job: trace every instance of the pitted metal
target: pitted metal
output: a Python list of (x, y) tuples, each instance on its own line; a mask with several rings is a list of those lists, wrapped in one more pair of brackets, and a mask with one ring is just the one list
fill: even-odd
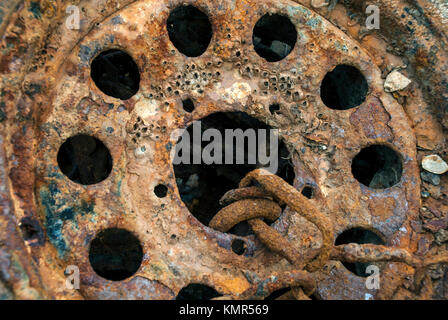
[[(168, 1), (143, 0), (139, 1), (75, 1), (81, 10), (80, 30), (69, 30), (65, 24), (67, 1), (57, 1), (50, 7), (48, 2), (6, 1), (4, 18), (1, 26), (1, 149), (0, 282), (6, 295), (16, 298), (99, 299), (122, 298), (173, 299), (182, 288), (191, 283), (202, 283), (229, 297), (253, 298), (256, 286), (275, 275), (285, 275), (256, 293), (258, 299), (285, 285), (308, 284), (299, 296), (312, 293), (309, 283), (314, 282), (316, 295), (323, 299), (363, 299), (367, 293), (382, 298), (400, 297), (412, 289), (406, 281), (420, 267), (446, 261), (446, 255), (431, 252), (421, 231), (421, 186), (418, 149), (447, 152), (443, 133), (448, 123), (445, 109), (447, 54), (441, 48), (446, 42), (442, 19), (436, 18), (432, 28), (428, 24), (432, 15), (415, 14), (425, 10), (417, 4), (413, 8), (401, 1), (374, 1), (384, 13), (384, 25), (378, 32), (366, 30), (363, 24), (363, 5), (355, 1), (348, 9), (357, 12), (358, 21), (351, 19), (342, 5), (315, 8), (307, 1), (268, 0)], [(244, 255), (238, 256), (229, 249), (236, 236), (204, 225), (195, 218), (181, 200), (171, 160), (171, 151), (177, 143), (172, 133), (211, 114), (224, 111), (242, 111), (276, 128), (291, 152), (295, 175), (293, 184), (294, 196), (281, 199), (287, 206), (270, 227), (292, 245), (298, 257), (325, 254), (312, 276), (306, 274), (265, 246), (254, 235), (243, 237), (248, 247)], [(128, 229), (141, 241), (144, 255), (140, 268), (131, 278), (121, 281), (110, 281), (96, 274), (89, 262), (89, 244), (100, 231), (110, 227)], [(62, 174), (58, 166), (57, 153), (62, 143), (78, 133), (96, 137), (106, 145), (113, 159), (113, 169), (108, 178), (98, 184), (84, 185), (75, 183)], [(141, 78), (139, 92), (125, 101), (105, 95), (95, 84), (90, 75), (91, 61), (107, 49), (120, 49), (129, 54), (137, 64)], [(173, 9), (183, 3), (194, 5), (208, 16), (214, 32), (205, 54), (191, 59), (180, 53), (169, 39), (165, 21)], [(403, 172), (399, 183), (388, 189), (372, 189), (361, 184), (351, 174), (351, 162), (361, 149), (372, 144), (387, 145), (401, 155)], [(366, 78), (369, 89), (365, 102), (350, 110), (332, 110), (322, 103), (319, 87), (326, 74), (341, 64), (354, 65)], [(253, 27), (266, 12), (287, 16), (297, 29), (297, 41), (289, 56), (278, 62), (267, 62), (255, 52), (252, 42)], [(383, 269), (385, 286), (380, 293), (365, 288), (365, 279), (349, 272), (338, 260), (371, 261), (377, 253), (388, 262)], [(383, 237), (387, 247), (346, 245), (333, 248), (334, 238), (354, 225), (374, 229)], [(384, 75), (406, 59), (414, 81), (421, 79), (422, 84), (402, 94), (383, 92)], [(330, 223), (321, 224), (305, 219), (291, 203), (305, 184), (315, 188), (314, 199), (300, 199)], [(66, 288), (64, 270), (69, 265), (79, 266), (82, 288), (73, 291)], [(32, 218), (40, 235), (39, 241), (27, 242), (20, 231), (20, 221)], [(441, 213), (434, 228), (445, 221), (446, 197), (428, 206)], [(192, 98), (197, 106), (191, 114), (182, 109), (182, 100)], [(159, 199), (152, 190), (161, 183), (168, 187), (167, 196)], [(430, 279), (417, 273), (423, 287), (429, 288)], [(272, 115), (268, 107), (275, 103), (281, 107)], [(420, 297), (431, 298), (430, 289), (422, 291)], [(393, 30), (402, 30), (403, 38), (396, 39)], [(384, 37), (396, 47), (387, 51)], [(445, 177), (441, 194), (447, 193)]]

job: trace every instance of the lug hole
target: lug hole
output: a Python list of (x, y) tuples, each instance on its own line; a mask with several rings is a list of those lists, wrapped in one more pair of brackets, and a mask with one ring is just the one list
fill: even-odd
[(210, 300), (217, 297), (222, 296), (215, 289), (209, 286), (201, 284), (193, 283), (181, 289), (178, 295), (177, 294), (176, 300)]
[(400, 155), (392, 149), (384, 145), (372, 145), (361, 150), (359, 154), (355, 156), (352, 162), (352, 173), (356, 180), (357, 180), (364, 185), (374, 189), (383, 189), (391, 187), (397, 184), (401, 180), (403, 168), (402, 167), (402, 161)]
[(100, 276), (108, 280), (116, 281), (120, 281), (128, 278), (135, 274), (141, 265), (143, 258), (143, 250), (140, 242), (135, 235), (124, 229), (114, 228), (110, 228), (102, 231), (92, 240), (89, 252), (89, 261), (94, 271)]
[(138, 92), (140, 80), (140, 73), (137, 65), (130, 55), (121, 50), (111, 49), (101, 53), (91, 62), (91, 77), (98, 88), (104, 93), (109, 96), (123, 100), (128, 100)]
[(326, 74), (321, 84), (321, 98), (324, 104), (331, 109), (340, 110), (347, 110), (358, 106), (363, 103), (366, 99), (368, 91), (368, 84), (363, 74), (355, 67), (348, 65), (339, 65), (335, 68)]
[(167, 29), (170, 40), (179, 52), (189, 57), (197, 57), (203, 54), (207, 49), (213, 36), (212, 26), (207, 15), (197, 8), (191, 5), (183, 5), (174, 9), (170, 14), (167, 21)]
[(254, 27), (252, 41), (253, 41), (254, 49), (257, 54), (269, 62), (274, 62), (281, 61), (291, 53), (297, 41), (297, 32), (296, 28), (289, 18), (285, 16), (277, 14), (266, 14), (258, 20)]
[[(335, 245), (340, 245), (352, 243), (363, 244), (370, 244), (383, 245), (385, 244), (382, 238), (372, 231), (364, 228), (359, 227), (355, 227), (347, 230), (343, 232), (336, 238)], [(375, 263), (364, 263), (358, 262), (354, 263), (342, 262), (345, 268), (356, 275), (362, 277), (366, 277), (370, 275), (366, 273), (366, 268)]]
[(63, 174), (67, 176), (71, 180), (79, 184), (88, 185), (99, 183), (107, 178), (111, 172), (112, 168), (112, 158), (108, 149), (99, 139), (88, 135), (81, 134), (68, 138), (61, 146), (57, 155), (57, 160), (59, 167)]

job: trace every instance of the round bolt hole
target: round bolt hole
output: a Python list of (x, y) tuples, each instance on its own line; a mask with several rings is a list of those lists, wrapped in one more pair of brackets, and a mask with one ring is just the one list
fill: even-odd
[(168, 190), (168, 189), (165, 185), (161, 184), (159, 184), (154, 188), (154, 192), (155, 194), (158, 198), (162, 198), (166, 197)]
[(183, 108), (186, 112), (190, 113), (194, 111), (195, 107), (194, 102), (190, 99), (189, 98), (182, 101)]
[(324, 104), (331, 109), (340, 110), (347, 110), (358, 106), (363, 103), (366, 99), (368, 91), (368, 84), (363, 74), (355, 67), (348, 65), (339, 65), (326, 75), (321, 84), (321, 98)]
[(192, 5), (183, 5), (174, 9), (170, 14), (167, 21), (167, 29), (170, 40), (179, 52), (189, 57), (197, 57), (203, 54), (207, 49), (212, 38), (212, 26), (207, 15)]
[(314, 188), (310, 186), (305, 186), (302, 190), (301, 192), (306, 198), (311, 199), (313, 198), (314, 194)]
[(100, 232), (91, 243), (89, 253), (89, 261), (94, 271), (100, 276), (108, 280), (116, 281), (120, 281), (128, 278), (135, 274), (141, 265), (143, 258), (143, 250), (139, 240), (130, 232), (124, 229), (114, 228), (109, 228)]
[(91, 62), (91, 77), (98, 88), (104, 93), (109, 96), (123, 100), (129, 99), (139, 91), (140, 75), (138, 67), (132, 57), (123, 51), (115, 49), (112, 49), (101, 53)]
[(236, 239), (232, 241), (231, 247), (233, 252), (238, 255), (242, 255), (244, 254), (246, 250), (246, 246), (245, 241), (244, 241), (240, 239)]
[(57, 160), (59, 167), (63, 174), (67, 176), (71, 180), (79, 184), (88, 185), (99, 183), (107, 178), (111, 172), (112, 168), (112, 158), (108, 149), (100, 140), (94, 137), (82, 134), (68, 138), (61, 146), (57, 155)]
[[(352, 243), (363, 244), (369, 244), (384, 245), (385, 243), (381, 237), (374, 232), (364, 228), (356, 227), (347, 230), (343, 232), (336, 238), (335, 245), (340, 245)], [(366, 273), (366, 268), (375, 263), (364, 263), (358, 262), (354, 263), (342, 262), (345, 268), (356, 275), (362, 277), (367, 277), (370, 275)]]
[(352, 173), (356, 180), (357, 180), (364, 185), (374, 189), (383, 189), (391, 187), (397, 184), (401, 180), (403, 168), (402, 167), (402, 161), (400, 155), (392, 149), (384, 145), (372, 145), (361, 150), (359, 154), (355, 156), (352, 162)]
[(189, 285), (181, 289), (176, 298), (176, 300), (208, 300), (221, 296), (215, 289), (209, 286), (201, 284), (189, 284)]
[(297, 31), (294, 25), (288, 17), (277, 14), (266, 14), (257, 21), (253, 30), (253, 35), (252, 39), (254, 47), (257, 54), (269, 62), (276, 62), (282, 60), (290, 54), (296, 44), (297, 38)]

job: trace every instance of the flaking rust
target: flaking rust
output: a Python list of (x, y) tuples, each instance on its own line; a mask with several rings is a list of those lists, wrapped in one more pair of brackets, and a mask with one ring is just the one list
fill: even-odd
[[(189, 283), (209, 285), (226, 298), (263, 298), (275, 290), (292, 286), (295, 298), (364, 299), (369, 295), (379, 299), (448, 299), (446, 268), (448, 209), (448, 178), (445, 173), (435, 185), (427, 174), (421, 180), (421, 162), (424, 156), (437, 154), (447, 161), (446, 131), (448, 127), (446, 35), (443, 6), (421, 0), (412, 5), (404, 1), (370, 1), (381, 9), (381, 27), (377, 30), (367, 30), (364, 0), (322, 7), (314, 1), (263, 0), (173, 1), (27, 1), (9, 0), (1, 2), (0, 103), (0, 206), (0, 299), (173, 299)], [(236, 236), (202, 224), (192, 215), (181, 199), (170, 156), (177, 140), (173, 133), (212, 113), (242, 111), (277, 129), (290, 150), (295, 175), (290, 198), (273, 200), (276, 193), (265, 195), (261, 189), (247, 187), (239, 199), (268, 203), (277, 211), (279, 205), (288, 204), (277, 220), (268, 227), (284, 237), (298, 257), (326, 256), (308, 273), (261, 243), (253, 234), (244, 238), (248, 247), (242, 256), (229, 249)], [(123, 281), (110, 281), (95, 273), (89, 259), (89, 246), (97, 234), (105, 228), (121, 228), (132, 232), (140, 241), (144, 254), (137, 272)], [(90, 185), (77, 184), (62, 174), (57, 160), (59, 148), (68, 138), (78, 134), (92, 135), (106, 144), (114, 163), (110, 175), (102, 182)], [(135, 60), (140, 76), (139, 91), (126, 101), (103, 94), (91, 77), (91, 61), (108, 49), (123, 50)], [(214, 32), (206, 51), (198, 57), (188, 57), (179, 52), (168, 36), (166, 22), (173, 9), (182, 4), (192, 4), (207, 15)], [(351, 161), (363, 148), (373, 144), (385, 145), (400, 153), (403, 171), (399, 182), (390, 188), (376, 189), (360, 184), (352, 174)], [(342, 64), (354, 66), (363, 74), (369, 86), (365, 101), (354, 109), (332, 110), (321, 100), (321, 83), (326, 74)], [(291, 53), (278, 62), (268, 62), (256, 53), (252, 41), (253, 27), (266, 12), (287, 16), (298, 31), (294, 48), (282, 47)], [(350, 272), (339, 260), (356, 261), (362, 255), (367, 262), (378, 256), (383, 260), (381, 290), (366, 289), (365, 279)], [(380, 233), (385, 245), (366, 252), (354, 244), (333, 247), (336, 237), (351, 227), (362, 227)], [(387, 74), (396, 69), (413, 81), (403, 90), (386, 94), (383, 85)], [(80, 288), (74, 291), (66, 286), (66, 266), (78, 266), (80, 273)], [(68, 5), (78, 6), (80, 15), (79, 31), (66, 27)], [(315, 189), (312, 199), (294, 195), (308, 185)], [(195, 103), (194, 112), (185, 112), (181, 102), (190, 97)], [(165, 197), (157, 197), (153, 190), (162, 183), (167, 189)], [(235, 193), (227, 196), (228, 205), (239, 197)], [(275, 113), (269, 110), (272, 104), (279, 106)], [(320, 219), (309, 219), (316, 211)]]

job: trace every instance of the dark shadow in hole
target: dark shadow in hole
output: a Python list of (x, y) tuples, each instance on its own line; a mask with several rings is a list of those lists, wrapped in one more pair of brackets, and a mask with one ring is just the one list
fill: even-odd
[(271, 114), (279, 113), (280, 108), (279, 104), (273, 104), (269, 106), (269, 110)]
[(212, 26), (207, 15), (192, 5), (182, 5), (172, 10), (167, 20), (167, 29), (170, 40), (179, 52), (189, 57), (197, 57), (203, 54), (207, 49), (213, 36)]
[(335, 69), (327, 73), (321, 84), (321, 99), (326, 106), (332, 109), (341, 110), (345, 110), (356, 107), (363, 103), (366, 99), (368, 91), (368, 84), (363, 74), (355, 67), (348, 65), (338, 65)]
[(189, 98), (182, 101), (184, 111), (185, 111), (189, 113), (193, 112), (195, 108), (194, 102), (190, 99)]
[(400, 155), (392, 149), (384, 145), (371, 145), (361, 150), (361, 152), (354, 157), (351, 168), (354, 178), (364, 185), (374, 189), (382, 189), (391, 187), (397, 184), (401, 180), (403, 168), (402, 167), (402, 161)]
[(154, 192), (157, 197), (162, 198), (166, 197), (168, 190), (168, 189), (165, 185), (161, 184), (159, 184), (154, 188)]
[(292, 52), (297, 40), (297, 31), (295, 26), (287, 16), (276, 14), (266, 14), (258, 20), (254, 27), (252, 41), (253, 41), (254, 49), (258, 55), (270, 62), (276, 62), (282, 60)]
[(274, 300), (291, 291), (291, 288), (287, 287), (272, 292), (271, 294), (264, 298), (264, 300)]
[[(190, 153), (190, 164), (173, 164), (176, 181), (180, 194), (182, 200), (194, 216), (205, 225), (208, 225), (213, 216), (223, 207), (219, 205), (219, 200), (227, 191), (237, 188), (240, 181), (246, 174), (263, 165), (252, 164), (248, 164), (248, 152), (247, 139), (245, 139), (244, 148), (244, 164), (236, 164), (235, 153), (234, 151), (233, 164), (193, 164), (192, 157), (193, 152)], [(244, 131), (247, 129), (254, 129), (257, 135), (256, 129), (270, 129), (268, 125), (242, 112), (219, 112), (201, 119), (201, 129), (202, 133), (208, 129), (213, 128), (218, 130), (223, 138), (222, 145), (222, 149), (224, 154), (225, 129), (240, 129)], [(276, 158), (278, 162), (278, 167), (277, 174), (292, 185), (295, 176), (293, 167), (289, 159), (289, 152), (282, 140), (280, 139)], [(252, 232), (247, 222), (242, 222), (234, 227), (228, 232), (240, 236), (245, 236), (252, 233)], [(190, 125), (186, 130), (190, 135), (190, 150), (193, 150), (192, 144), (193, 136), (193, 125)], [(176, 158), (183, 156), (178, 143), (176, 146)], [(201, 151), (209, 142), (202, 142)], [(266, 135), (269, 142), (269, 130), (267, 130)], [(235, 139), (233, 145), (233, 150), (236, 150)]]
[(130, 232), (124, 229), (114, 228), (110, 228), (102, 231), (93, 239), (90, 245), (89, 256), (90, 263), (94, 271), (100, 276), (108, 280), (116, 281), (120, 281), (130, 277), (136, 273), (142, 263), (143, 257), (143, 250), (139, 240)]
[(58, 152), (57, 159), (59, 167), (63, 174), (67, 176), (71, 180), (77, 183), (85, 185), (89, 185), (98, 183), (106, 179), (109, 175), (112, 169), (112, 158), (108, 149), (100, 140), (94, 137), (82, 134), (68, 138), (63, 144), (62, 144)]
[(312, 300), (323, 300), (315, 293), (314, 293), (308, 297), (311, 299)]
[(91, 77), (100, 90), (107, 95), (123, 100), (129, 99), (139, 91), (140, 73), (137, 65), (130, 55), (120, 50), (112, 49), (100, 53), (91, 63)]
[(246, 250), (246, 246), (245, 241), (244, 241), (240, 239), (233, 239), (231, 247), (233, 252), (238, 255), (242, 255), (244, 254)]
[[(351, 243), (364, 244), (369, 244), (384, 245), (385, 243), (381, 237), (374, 232), (360, 227), (356, 227), (347, 230), (343, 232), (336, 238), (335, 245), (339, 245)], [(359, 262), (355, 263), (342, 262), (343, 265), (351, 272), (361, 277), (366, 277), (370, 275), (366, 273), (366, 268), (374, 263), (363, 263)]]
[(313, 198), (314, 194), (314, 188), (311, 186), (307, 186), (303, 187), (303, 188), (301, 192), (303, 196), (304, 195), (306, 198), (311, 199)]
[(215, 289), (206, 285), (200, 284), (189, 284), (189, 285), (181, 289), (176, 298), (176, 300), (208, 300), (221, 296)]

